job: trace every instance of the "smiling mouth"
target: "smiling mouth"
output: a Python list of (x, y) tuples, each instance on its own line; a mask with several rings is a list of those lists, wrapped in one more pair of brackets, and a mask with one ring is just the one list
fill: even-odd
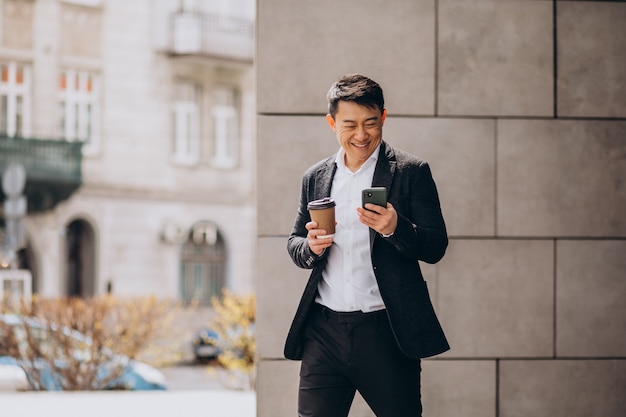
[(369, 144), (370, 143), (359, 144), (353, 143), (353, 147), (354, 146), (358, 148), (367, 148)]

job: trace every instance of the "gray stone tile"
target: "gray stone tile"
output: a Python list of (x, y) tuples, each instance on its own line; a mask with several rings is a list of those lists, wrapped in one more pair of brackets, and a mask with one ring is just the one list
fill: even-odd
[(626, 121), (503, 120), (498, 122), (497, 157), (497, 235), (504, 236), (610, 237), (626, 236), (626, 217), (623, 212), (626, 205), (626, 188), (623, 183), (626, 176)]
[(395, 0), (392, 8), (385, 0), (370, 0), (365, 7), (360, 0), (336, 1), (295, 2), (290, 0), (265, 0), (258, 10), (258, 49), (257, 54), (258, 84), (258, 109), (260, 113), (326, 113), (326, 94), (332, 82), (343, 74), (359, 72), (371, 77), (382, 85), (388, 102), (400, 114), (434, 114), (434, 109), (435, 9), (432, 0)]
[(259, 358), (283, 358), (283, 347), (292, 320), (309, 275), (310, 271), (298, 268), (291, 260), (286, 249), (287, 239), (282, 237), (274, 238), (259, 238), (257, 251), (258, 259), (257, 306), (257, 354)]
[(622, 2), (572, 2), (559, 1), (557, 10), (558, 62), (557, 97), (558, 103), (557, 112), (559, 116), (588, 117), (626, 117), (626, 32), (623, 27), (626, 20), (626, 8)]
[(452, 240), (446, 255), (438, 265), (437, 288), (437, 312), (452, 349), (443, 356), (463, 358), (520, 357), (553, 357), (553, 329), (554, 325), (553, 286), (553, 243), (549, 241), (527, 240)]
[(384, 138), (393, 145), (416, 155), (428, 161), (439, 192), (442, 209), (449, 235), (454, 236), (493, 236), (495, 232), (495, 126), (494, 120), (460, 119), (397, 118), (389, 117), (384, 126)]
[(448, 417), (469, 416), (496, 417), (496, 368), (495, 361), (449, 360), (424, 360), (422, 364), (422, 392), (423, 414), (427, 416)]
[(626, 377), (626, 360), (568, 360), (512, 361), (502, 360), (500, 364), (499, 387), (499, 417), (549, 416), (554, 417), (615, 417), (623, 415), (626, 408)]
[(292, 417), (297, 415), (297, 404), (299, 373), (300, 362), (283, 360), (277, 361), (260, 361), (258, 365), (257, 384), (257, 417)]
[(475, 1), (439, 0), (438, 55), (438, 115), (484, 115), (553, 116), (553, 40), (552, 3), (547, 1), (517, 1), (481, 0)]
[[(489, 120), (449, 119), (432, 119), (389, 117), (384, 127), (384, 138), (395, 147), (408, 151), (428, 161), (436, 181), (449, 234), (457, 236), (493, 236), (495, 232), (495, 201), (494, 122)], [(291, 231), (297, 208), (301, 176), (310, 165), (336, 152), (340, 146), (322, 116), (301, 117), (297, 116), (287, 117), (261, 116), (258, 123), (259, 137), (259, 162), (257, 182), (260, 192), (258, 196), (259, 235), (287, 234)], [(276, 160), (274, 155), (287, 155)]]
[(288, 235), (291, 231), (298, 207), (302, 175), (307, 168), (320, 160), (338, 151), (339, 145), (335, 136), (323, 116), (306, 117), (302, 116), (281, 117), (273, 116), (259, 116), (258, 121), (258, 144), (257, 189), (258, 231), (259, 235)]
[(556, 309), (556, 349), (557, 357), (622, 357), (626, 355), (626, 240), (558, 241), (556, 255), (557, 262)]

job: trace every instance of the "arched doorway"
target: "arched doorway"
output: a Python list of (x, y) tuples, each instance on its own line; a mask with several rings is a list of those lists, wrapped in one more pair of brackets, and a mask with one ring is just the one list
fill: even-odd
[(66, 295), (70, 297), (89, 297), (95, 295), (95, 250), (94, 233), (93, 229), (89, 223), (80, 219), (71, 222), (66, 229), (66, 268), (65, 275)]
[(32, 280), (31, 285), (32, 293), (35, 294), (39, 293), (38, 265), (37, 261), (35, 257), (35, 253), (30, 243), (30, 240), (27, 240), (26, 247), (22, 249), (17, 253), (19, 261), (19, 268), (26, 269), (30, 271)]
[(226, 250), (224, 241), (216, 225), (208, 221), (202, 221), (193, 225), (189, 233), (187, 241), (182, 245), (180, 263), (180, 296), (184, 302), (197, 302), (204, 305), (209, 304), (213, 297), (220, 297), (225, 281)]

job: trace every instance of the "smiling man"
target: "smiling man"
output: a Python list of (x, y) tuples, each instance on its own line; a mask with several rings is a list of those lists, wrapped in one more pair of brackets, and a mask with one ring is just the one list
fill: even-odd
[[(298, 411), (300, 417), (347, 417), (357, 389), (377, 417), (421, 416), (420, 359), (439, 354), (450, 348), (434, 311), (418, 261), (436, 263), (444, 256), (448, 240), (437, 191), (429, 166), (425, 161), (391, 146), (382, 139), (386, 115), (382, 89), (376, 82), (362, 75), (352, 74), (343, 77), (333, 84), (328, 93), (328, 113), (326, 118), (340, 145), (338, 153), (308, 168), (303, 177), (298, 213), (286, 248), (297, 266), (312, 270), (287, 337), (284, 354), (287, 359), (301, 360)], [(313, 221), (307, 210), (307, 203), (330, 196), (335, 202), (336, 232), (331, 237)], [(387, 191), (388, 201), (385, 207), (371, 204), (361, 207), (361, 190), (371, 187), (384, 187)]]

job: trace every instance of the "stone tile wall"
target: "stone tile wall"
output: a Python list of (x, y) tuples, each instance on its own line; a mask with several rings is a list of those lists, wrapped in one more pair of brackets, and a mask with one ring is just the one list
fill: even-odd
[[(389, 114), (384, 135), (387, 142), (429, 160), (439, 191), (451, 241), (446, 257), (437, 265), (423, 265), (435, 307), (453, 348), (445, 354), (422, 362), (424, 415), (482, 417), (545, 416), (556, 417), (589, 416), (612, 417), (626, 413), (626, 165), (626, 2), (530, 0), (506, 1), (492, 0), (362, 0), (299, 2), (288, 0), (265, 0), (258, 5), (258, 291), (259, 417), (295, 416), (299, 362), (284, 361), (281, 348), (309, 271), (297, 269), (286, 254), (286, 242), (296, 211), (301, 175), (307, 167), (337, 150), (338, 143), (324, 121), (326, 90), (343, 73), (362, 72), (383, 85)], [(372, 415), (359, 396), (350, 417)]]

